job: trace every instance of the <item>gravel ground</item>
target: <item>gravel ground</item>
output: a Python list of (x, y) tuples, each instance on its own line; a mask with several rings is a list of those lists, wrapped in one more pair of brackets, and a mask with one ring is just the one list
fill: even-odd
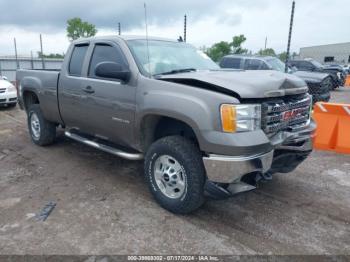
[[(152, 198), (145, 185), (142, 176), (142, 162), (132, 162), (120, 159), (72, 141), (60, 134), (55, 144), (48, 147), (38, 147), (30, 142), (26, 126), (25, 114), (17, 108), (13, 109), (1, 108), (0, 113), (0, 254), (154, 254), (346, 254), (350, 255), (350, 155), (344, 155), (327, 152), (315, 151), (297, 170), (289, 174), (277, 174), (272, 181), (263, 184), (256, 190), (222, 201), (208, 201), (203, 208), (193, 214), (184, 216), (176, 216), (159, 207)], [(55, 201), (57, 206), (45, 222), (37, 221), (33, 217), (50, 201)], [(343, 88), (332, 93), (332, 101), (350, 103), (350, 88)]]

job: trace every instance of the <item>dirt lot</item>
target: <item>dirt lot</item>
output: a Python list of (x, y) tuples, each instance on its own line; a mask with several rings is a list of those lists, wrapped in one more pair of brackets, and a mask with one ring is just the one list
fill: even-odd
[[(194, 214), (185, 216), (176, 216), (162, 209), (154, 202), (143, 181), (142, 174), (142, 163), (126, 161), (69, 140), (60, 134), (56, 144), (43, 148), (31, 144), (26, 127), (25, 114), (17, 108), (11, 109), (2, 108), (0, 115), (0, 254), (183, 254), (350, 254), (350, 155), (343, 155), (327, 152), (316, 151), (295, 171), (289, 175), (277, 174), (271, 182), (263, 184), (259, 189), (222, 201), (208, 201), (204, 207)], [(49, 200), (57, 202), (57, 206), (45, 222), (37, 222), (34, 217)], [(333, 92), (333, 101), (350, 103), (350, 88)]]

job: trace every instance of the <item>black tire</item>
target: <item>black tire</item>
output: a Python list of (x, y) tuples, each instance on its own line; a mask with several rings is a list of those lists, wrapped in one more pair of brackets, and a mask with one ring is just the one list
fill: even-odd
[[(204, 202), (204, 188), (206, 177), (201, 153), (196, 145), (191, 141), (180, 136), (170, 136), (162, 138), (151, 145), (145, 157), (145, 163), (144, 168), (145, 178), (148, 184), (149, 188), (155, 199), (162, 207), (176, 214), (186, 214), (192, 212), (200, 207)], [(185, 182), (185, 189), (181, 196), (177, 198), (171, 198), (162, 192), (155, 179), (155, 163), (163, 156), (169, 156), (177, 161), (180, 165), (184, 173), (180, 172)]]
[[(49, 145), (53, 143), (56, 137), (56, 125), (53, 123), (46, 120), (43, 115), (40, 108), (39, 104), (33, 104), (29, 106), (27, 113), (27, 122), (30, 135), (33, 142), (34, 143), (40, 146), (42, 146)], [(35, 132), (32, 126), (31, 120), (33, 119), (35, 114), (37, 117), (40, 130), (39, 131), (35, 136)]]

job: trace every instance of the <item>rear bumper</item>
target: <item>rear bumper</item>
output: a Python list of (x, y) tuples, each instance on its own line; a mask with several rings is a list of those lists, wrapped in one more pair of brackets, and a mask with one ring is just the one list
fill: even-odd
[(207, 174), (208, 180), (219, 183), (231, 183), (240, 181), (242, 177), (248, 174), (256, 172), (259, 173), (265, 173), (267, 172), (274, 173), (278, 172), (283, 173), (291, 172), (312, 152), (313, 146), (312, 139), (315, 129), (315, 124), (311, 123), (309, 127), (299, 132), (285, 134), (280, 134), (279, 138), (271, 141), (273, 145), (274, 149), (270, 151), (262, 153), (246, 156), (229, 156), (213, 154), (203, 157), (203, 161)]

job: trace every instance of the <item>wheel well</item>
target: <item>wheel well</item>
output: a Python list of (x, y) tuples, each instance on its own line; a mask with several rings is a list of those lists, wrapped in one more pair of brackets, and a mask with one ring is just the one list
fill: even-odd
[(27, 110), (30, 105), (34, 104), (38, 104), (40, 103), (38, 98), (36, 94), (34, 92), (30, 91), (25, 91), (23, 94), (23, 98), (25, 109)]
[(178, 135), (182, 136), (192, 141), (196, 144), (199, 144), (196, 136), (193, 130), (189, 125), (184, 122), (174, 118), (159, 116), (147, 116), (142, 122), (141, 127), (142, 133), (141, 135), (142, 147), (145, 152), (151, 144), (155, 141), (159, 139), (167, 136)]

